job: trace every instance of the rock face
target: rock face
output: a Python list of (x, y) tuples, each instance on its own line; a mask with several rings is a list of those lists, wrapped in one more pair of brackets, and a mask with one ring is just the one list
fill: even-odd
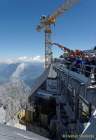
[(0, 62), (0, 116), (3, 116), (1, 117), (0, 118), (0, 123), (11, 122), (13, 121), (9, 121), (14, 119), (14, 115), (16, 115), (16, 112), (22, 108), (23, 106), (24, 108), (27, 101), (29, 94), (31, 94), (31, 87), (37, 77), (42, 73), (44, 68), (43, 67), (43, 63), (39, 63), (27, 62), (20, 61), (22, 62), (3, 63), (1, 64)]
[[(2, 108), (3, 106), (3, 110), (4, 109), (6, 113), (4, 114), (6, 114), (5, 117), (5, 122), (8, 122), (9, 120), (14, 118), (14, 114), (15, 116), (17, 111), (18, 112), (23, 106), (24, 108), (27, 101), (28, 97), (31, 92), (31, 90), (27, 85), (26, 86), (24, 82), (18, 79), (12, 79), (11, 81), (7, 83), (0, 86), (0, 104)], [(2, 112), (2, 111), (0, 112), (1, 114)], [(4, 123), (4, 118), (3, 121)]]

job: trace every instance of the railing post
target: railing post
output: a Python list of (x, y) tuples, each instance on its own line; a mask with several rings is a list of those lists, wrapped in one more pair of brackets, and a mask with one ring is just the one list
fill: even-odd
[(57, 72), (57, 89), (56, 102), (56, 108), (57, 122), (56, 126), (57, 132), (57, 134), (58, 140), (61, 140), (60, 136), (61, 138), (60, 134), (61, 124), (60, 109), (60, 103), (59, 99), (61, 87), (60, 89), (60, 75), (58, 71)]

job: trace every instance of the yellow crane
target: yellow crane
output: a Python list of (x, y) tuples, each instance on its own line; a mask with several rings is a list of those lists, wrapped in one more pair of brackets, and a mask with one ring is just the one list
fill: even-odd
[(39, 31), (44, 30), (45, 34), (45, 68), (49, 68), (47, 67), (51, 64), (52, 58), (52, 54), (51, 47), (49, 42), (51, 42), (51, 35), (52, 31), (51, 29), (51, 25), (55, 24), (56, 22), (57, 17), (61, 15), (66, 11), (70, 9), (73, 5), (77, 3), (79, 0), (68, 0), (64, 1), (64, 2), (60, 7), (55, 10), (57, 11), (55, 11), (49, 16), (41, 16), (40, 20), (40, 24), (38, 25), (36, 29), (38, 30), (36, 31)]

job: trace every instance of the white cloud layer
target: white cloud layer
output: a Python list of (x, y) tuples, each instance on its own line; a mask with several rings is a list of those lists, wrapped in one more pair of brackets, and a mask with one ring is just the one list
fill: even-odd
[(44, 62), (44, 57), (39, 56), (31, 57), (25, 56), (21, 56), (23, 57), (19, 57), (14, 59), (9, 59), (2, 61), (0, 61), (0, 63), (8, 63), (8, 64), (22, 62)]

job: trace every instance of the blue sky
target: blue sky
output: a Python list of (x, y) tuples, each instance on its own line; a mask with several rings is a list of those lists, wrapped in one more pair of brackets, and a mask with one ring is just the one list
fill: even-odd
[[(40, 16), (43, 15), (48, 15), (52, 13), (58, 6), (64, 2), (64, 0), (0, 0), (0, 59), (12, 58), (20, 56), (29, 56), (44, 55), (44, 34), (43, 32), (39, 33), (35, 30), (36, 26), (39, 22)], [(52, 39), (53, 41), (64, 45), (72, 49), (78, 48), (81, 49), (89, 49), (95, 46), (96, 44), (96, 0), (80, 0), (80, 3), (76, 5), (71, 9), (57, 19), (56, 25), (53, 29)], [(59, 49), (53, 49), (55, 55), (56, 55), (60, 52), (61, 53)]]

